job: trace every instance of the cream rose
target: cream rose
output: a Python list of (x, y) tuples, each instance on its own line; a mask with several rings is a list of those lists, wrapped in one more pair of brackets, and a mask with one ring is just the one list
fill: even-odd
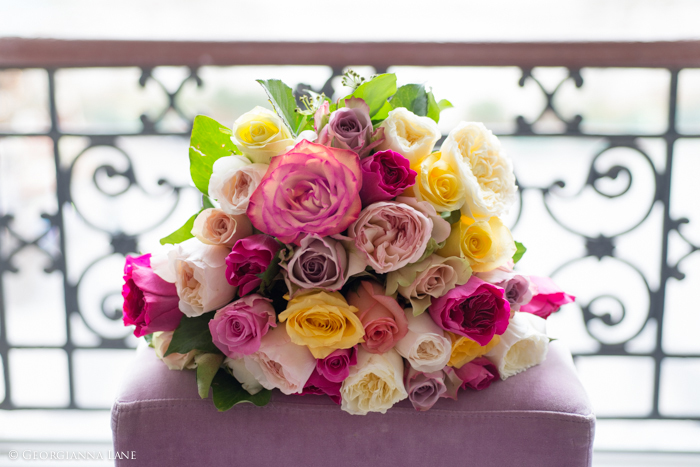
[(256, 379), (252, 373), (246, 368), (244, 359), (242, 358), (238, 359), (226, 358), (223, 363), (223, 367), (236, 379), (249, 394), (254, 395), (261, 391), (263, 387)]
[(152, 344), (155, 350), (156, 356), (164, 362), (168, 368), (172, 370), (195, 369), (197, 365), (194, 358), (201, 353), (199, 350), (192, 350), (186, 354), (172, 353), (168, 356), (164, 356), (167, 351), (173, 336), (174, 331), (169, 331), (167, 332), (153, 332), (151, 345)]
[(200, 212), (196, 218), (191, 232), (200, 242), (210, 245), (224, 245), (230, 248), (234, 245), (237, 240), (252, 235), (252, 225), (246, 215), (230, 215), (220, 209), (212, 208), (208, 208)]
[(392, 349), (383, 354), (373, 354), (359, 347), (356, 366), (351, 367), (350, 374), (343, 382), (341, 388), (341, 394), (342, 400), (341, 409), (353, 415), (365, 415), (370, 412), (377, 412), (384, 413), (397, 402), (408, 397), (403, 381), (404, 365), (402, 358), (396, 351)]
[(214, 162), (212, 174), (210, 178), (208, 191), (210, 197), (218, 201), (223, 211), (232, 215), (240, 215), (245, 213), (248, 206), (250, 197), (260, 183), (268, 168), (267, 164), (253, 163), (244, 156), (229, 156), (221, 158)]
[(466, 189), (466, 201), (462, 208), (463, 214), (475, 219), (488, 218), (506, 213), (515, 200), (517, 188), (511, 160), (505, 155), (497, 138), (481, 123), (463, 122), (450, 132), (441, 149), (443, 155), (449, 154), (462, 162), (459, 167), (462, 173), (462, 179)]
[(235, 288), (228, 283), (225, 272), (226, 268), (225, 260), (231, 249), (224, 246), (218, 245), (206, 245), (193, 238), (179, 244), (168, 253), (168, 270), (161, 276), (164, 280), (175, 283), (179, 299), (179, 308), (188, 317), (200, 316), (204, 313), (218, 309), (230, 302), (235, 294)]
[(545, 323), (543, 319), (529, 313), (516, 312), (512, 318), (506, 331), (501, 337), (499, 343), (484, 356), (497, 366), (500, 376), (504, 380), (544, 361), (548, 350), (549, 339), (544, 332)]
[(429, 373), (442, 370), (448, 363), (451, 353), (451, 340), (445, 336), (445, 332), (435, 323), (430, 315), (425, 313), (415, 317), (409, 308), (406, 312), (406, 318), (408, 322), (408, 332), (405, 337), (398, 341), (395, 346), (395, 350), (406, 359), (414, 370), (425, 373)]
[(415, 316), (424, 312), (431, 304), (431, 298), (440, 297), (456, 286), (465, 284), (471, 275), (471, 269), (468, 262), (464, 259), (454, 256), (446, 258), (433, 254), (422, 261), (405, 266), (398, 270), (389, 272), (386, 281), (386, 291), (388, 295), (393, 295), (396, 291), (410, 301)]
[(458, 210), (464, 205), (466, 197), (466, 185), (462, 178), (461, 164), (455, 154), (450, 152), (433, 152), (422, 159), (411, 167), (417, 173), (416, 182), (413, 188), (413, 193), (418, 200), (426, 201), (435, 207), (437, 212), (453, 211)]
[(302, 392), (305, 384), (313, 372), (316, 366), (316, 360), (307, 347), (294, 344), (283, 327), (280, 326), (273, 328), (262, 338), (259, 350), (251, 355), (244, 356), (245, 367), (265, 389), (277, 388), (283, 393), (288, 395)]
[(272, 157), (285, 153), (289, 146), (295, 144), (290, 132), (279, 116), (272, 111), (259, 106), (255, 108), (239, 117), (234, 123), (232, 130), (232, 140), (239, 150), (254, 163), (269, 164)]
[(381, 126), (384, 130), (385, 141), (378, 146), (378, 150), (385, 150), (390, 149), (400, 154), (409, 160), (412, 166), (421, 159), (431, 153), (435, 144), (439, 139), (441, 135), (437, 125), (430, 117), (418, 116), (404, 108), (400, 107), (389, 112), (387, 118), (382, 122)]

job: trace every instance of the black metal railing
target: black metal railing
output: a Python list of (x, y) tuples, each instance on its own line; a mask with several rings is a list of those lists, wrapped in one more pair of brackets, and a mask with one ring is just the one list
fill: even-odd
[[(0, 278), (19, 272), (14, 258), (26, 248), (36, 248), (50, 259), (45, 273), (60, 272), (63, 278), (65, 321), (68, 336), (64, 345), (46, 347), (64, 350), (68, 358), (70, 401), (64, 408), (80, 408), (75, 399), (73, 360), (74, 351), (84, 349), (127, 349), (133, 344), (122, 337), (101, 336), (99, 345), (78, 346), (71, 340), (71, 313), (82, 314), (79, 293), (84, 278), (93, 265), (112, 255), (124, 255), (137, 251), (139, 239), (145, 231), (128, 233), (94, 224), (81, 213), (80, 200), (74, 198), (71, 189), (76, 164), (88, 150), (102, 145), (118, 151), (127, 163), (120, 166), (105, 164), (94, 169), (92, 176), (94, 187), (107, 197), (118, 197), (131, 188), (143, 188), (129, 154), (117, 144), (120, 137), (150, 135), (188, 137), (189, 131), (159, 131), (159, 123), (170, 109), (189, 122), (193, 117), (178, 107), (178, 97), (185, 85), (192, 82), (201, 87), (200, 66), (232, 66), (256, 64), (311, 64), (328, 66), (332, 74), (320, 91), (333, 95), (333, 80), (343, 72), (344, 65), (366, 63), (381, 73), (392, 65), (459, 66), (517, 66), (521, 69), (520, 87), (533, 81), (542, 93), (546, 105), (535, 119), (517, 117), (514, 132), (499, 136), (522, 138), (592, 138), (605, 141), (605, 147), (592, 157), (583, 184), (610, 201), (625, 195), (634, 182), (631, 168), (618, 164), (599, 172), (597, 161), (611, 149), (626, 148), (635, 152), (653, 172), (654, 194), (641, 220), (617, 233), (593, 236), (570, 226), (549, 205), (564, 183), (558, 180), (546, 186), (520, 186), (519, 211), (514, 221), (514, 227), (521, 221), (523, 197), (528, 192), (538, 192), (550, 217), (563, 229), (575, 235), (585, 247), (583, 255), (559, 266), (555, 273), (584, 258), (612, 258), (636, 272), (644, 282), (648, 296), (649, 309), (626, 309), (624, 302), (617, 297), (605, 294), (579, 302), (587, 332), (599, 345), (598, 351), (581, 355), (647, 357), (654, 361), (653, 399), (651, 411), (645, 416), (616, 418), (686, 419), (700, 420), (697, 415), (670, 416), (659, 410), (662, 361), (667, 358), (698, 358), (697, 354), (666, 354), (662, 345), (667, 285), (670, 280), (684, 281), (681, 264), (700, 250), (700, 246), (683, 235), (688, 219), (672, 217), (670, 207), (675, 143), (679, 138), (700, 139), (700, 134), (679, 134), (676, 121), (680, 69), (700, 65), (700, 43), (602, 44), (420, 44), (421, 53), (408, 54), (406, 44), (276, 44), (231, 44), (121, 43), (96, 43), (0, 40), (0, 70), (12, 68), (41, 68), (47, 73), (50, 122), (49, 130), (40, 132), (0, 132), (0, 138), (38, 136), (52, 140), (56, 180), (57, 210), (41, 214), (47, 222), (46, 231), (28, 239), (13, 230), (13, 212), (0, 213)], [(634, 67), (638, 66), (662, 68), (669, 72), (667, 129), (657, 134), (593, 133), (582, 130), (582, 116), (567, 118), (556, 107), (557, 93), (565, 82), (572, 81), (578, 89), (585, 85), (580, 71), (587, 67)], [(141, 116), (142, 130), (132, 133), (111, 133), (67, 132), (62, 130), (56, 101), (56, 71), (62, 67), (137, 66), (142, 70), (139, 84), (143, 87), (152, 82), (158, 83), (167, 96), (168, 106), (156, 117)], [(615, 246), (620, 237), (638, 228), (660, 204), (662, 213), (659, 277), (658, 286), (651, 286), (637, 265), (616, 255)], [(108, 236), (112, 251), (98, 257), (73, 281), (68, 274), (65, 217), (68, 208), (87, 224)], [(5, 396), (0, 409), (17, 409), (11, 390), (9, 353), (14, 349), (43, 347), (11, 345), (8, 337), (3, 283), (0, 279), (0, 358), (3, 370)], [(589, 326), (593, 321), (613, 328), (632, 314), (643, 317), (637, 331), (623, 341), (612, 343), (602, 340)], [(152, 70), (161, 65), (188, 66), (190, 71), (175, 91), (171, 91), (154, 77)], [(654, 349), (647, 352), (631, 352), (625, 346), (652, 321), (656, 324)], [(62, 164), (60, 140), (73, 136), (88, 138), (88, 144), (69, 166)], [(546, 86), (533, 75), (533, 69), (542, 66), (564, 66), (569, 74), (554, 88)], [(175, 211), (183, 191), (191, 188), (159, 180), (163, 190), (159, 195), (172, 198), (171, 207), (149, 229), (155, 229)], [(642, 138), (661, 138), (665, 143), (664, 164), (657, 164), (638, 141)], [(118, 298), (120, 284), (114, 284), (114, 293), (102, 300), (102, 312), (107, 319), (118, 321), (122, 317), (114, 305)], [(676, 234), (687, 244), (688, 252), (678, 260), (669, 260), (669, 237)], [(535, 130), (537, 122), (546, 116), (557, 119), (565, 130), (553, 133), (542, 133)], [(616, 301), (622, 313), (600, 312), (594, 305), (602, 299)], [(628, 181), (613, 194), (601, 188), (600, 182), (606, 179)], [(123, 178), (123, 187), (118, 191), (104, 189), (99, 179)], [(310, 86), (296, 82), (299, 91)]]

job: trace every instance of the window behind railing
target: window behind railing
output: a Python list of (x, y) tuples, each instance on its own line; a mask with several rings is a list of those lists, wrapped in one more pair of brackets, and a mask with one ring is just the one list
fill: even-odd
[(599, 418), (677, 420), (700, 421), (700, 311), (696, 298), (700, 276), (700, 67), (700, 43), (600, 44), (238, 44), (21, 41), (0, 38), (0, 408), (108, 409), (136, 342), (121, 322), (121, 278), (124, 254), (151, 250), (196, 210), (200, 199), (188, 178), (188, 138), (192, 117), (202, 112), (228, 125), (254, 105), (268, 105), (255, 78), (280, 78), (300, 91), (309, 88), (336, 98), (345, 94), (339, 77), (348, 66), (363, 75), (396, 71), (400, 83), (419, 82), (430, 85), (438, 99), (448, 98), (456, 107), (443, 113), (439, 126), (445, 134), (460, 120), (482, 121), (497, 133), (514, 162), (521, 198), (507, 219), (515, 238), (528, 247), (521, 269), (540, 275), (550, 275), (578, 300), (550, 318), (550, 334), (564, 341), (575, 355), (577, 366)]

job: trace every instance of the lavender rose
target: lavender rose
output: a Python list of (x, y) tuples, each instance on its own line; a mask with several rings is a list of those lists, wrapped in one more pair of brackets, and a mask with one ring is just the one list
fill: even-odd
[(266, 270), (281, 247), (272, 237), (262, 234), (257, 234), (238, 240), (229, 254), (226, 259), (226, 278), (231, 285), (239, 287), (239, 296), (244, 296), (254, 291), (258, 288), (262, 281), (257, 275), (262, 273)]
[(266, 334), (270, 327), (276, 327), (276, 315), (270, 299), (265, 298), (257, 294), (253, 294), (242, 298), (218, 310), (208, 324), (213, 343), (227, 356), (231, 358), (239, 358), (243, 355), (250, 355), (259, 349), (262, 336)]
[(316, 368), (318, 372), (331, 382), (343, 382), (348, 376), (350, 371), (350, 367), (357, 364), (357, 346), (347, 349), (338, 349), (333, 352), (324, 359), (318, 359), (316, 362)]
[(337, 291), (343, 286), (350, 276), (362, 272), (365, 268), (365, 262), (356, 255), (347, 253), (341, 242), (328, 237), (321, 237), (314, 234), (301, 239), (299, 247), (295, 248), (289, 258), (284, 258), (280, 265), (284, 271), (284, 277), (291, 295), (295, 294), (298, 289), (309, 289), (316, 288), (331, 291)]
[(378, 273), (390, 272), (421, 259), (431, 238), (439, 243), (446, 239), (450, 232), (450, 225), (438, 215), (433, 207), (425, 202), (418, 202), (414, 198), (400, 197), (395, 201), (387, 201), (375, 203), (365, 208), (360, 214), (359, 218), (348, 228), (348, 236), (354, 241), (355, 247), (365, 255), (369, 265)]
[(363, 176), (363, 186), (360, 192), (363, 207), (376, 202), (390, 200), (401, 194), (406, 189), (414, 185), (417, 173), (410, 168), (410, 162), (400, 154), (391, 150), (385, 150), (363, 159), (360, 164)]
[(183, 315), (178, 306), (179, 300), (175, 284), (167, 282), (153, 272), (150, 262), (151, 255), (147, 254), (137, 257), (127, 256), (124, 271), (124, 284), (122, 290), (122, 295), (124, 299), (123, 312), (123, 321), (125, 326), (135, 325), (134, 335), (138, 337), (158, 331), (174, 331), (178, 326)]
[(404, 373), (405, 385), (409, 400), (417, 411), (427, 411), (436, 403), (438, 399), (444, 395), (447, 390), (444, 379), (445, 375), (443, 371), (439, 370), (435, 372), (427, 373), (420, 372), (413, 369), (410, 365), (406, 364)]
[(523, 305), (529, 304), (533, 296), (533, 287), (529, 279), (525, 276), (513, 273), (511, 269), (509, 272), (506, 267), (502, 266), (494, 270), (488, 272), (475, 274), (480, 278), (485, 281), (503, 288), (505, 292), (504, 296), (508, 301), (511, 307), (511, 312), (519, 311)]
[(496, 335), (502, 335), (507, 329), (510, 316), (510, 304), (505, 300), (503, 289), (483, 281), (473, 275), (466, 284), (456, 287), (441, 297), (434, 299), (429, 309), (430, 314), (438, 326), (445, 330), (471, 339), (484, 347)]
[(321, 236), (330, 236), (340, 233), (356, 220), (362, 207), (359, 194), (362, 184), (362, 177), (357, 154), (351, 151), (326, 147), (303, 140), (288, 152), (272, 159), (270, 166), (259, 186), (250, 198), (247, 214), (253, 225), (261, 231), (274, 236), (284, 243), (300, 245), (300, 239), (309, 234), (317, 234)]
[(357, 98), (345, 99), (345, 107), (341, 108), (330, 114), (329, 122), (321, 129), (318, 139), (318, 143), (327, 146), (351, 150), (361, 157), (367, 156), (373, 148), (383, 142), (383, 129), (378, 129), (375, 133), (373, 127), (369, 113), (370, 109), (363, 99)]

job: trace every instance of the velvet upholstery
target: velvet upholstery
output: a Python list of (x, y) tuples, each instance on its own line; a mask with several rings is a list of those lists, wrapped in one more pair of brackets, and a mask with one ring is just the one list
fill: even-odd
[(111, 413), (115, 452), (135, 451), (135, 460), (117, 460), (117, 466), (287, 466), (416, 466), (579, 467), (590, 466), (595, 420), (586, 394), (576, 374), (570, 354), (562, 344), (556, 341), (551, 344), (547, 360), (539, 366), (503, 381), (497, 380), (485, 391), (460, 391), (458, 401), (442, 398), (429, 412), (419, 413), (405, 399), (383, 415), (352, 416), (346, 413), (325, 396), (285, 396), (275, 390), (269, 405), (262, 408), (242, 403), (227, 412), (218, 413), (210, 400), (202, 400), (197, 396), (194, 371), (171, 371), (155, 357), (154, 350), (143, 346), (137, 352), (135, 362)]

